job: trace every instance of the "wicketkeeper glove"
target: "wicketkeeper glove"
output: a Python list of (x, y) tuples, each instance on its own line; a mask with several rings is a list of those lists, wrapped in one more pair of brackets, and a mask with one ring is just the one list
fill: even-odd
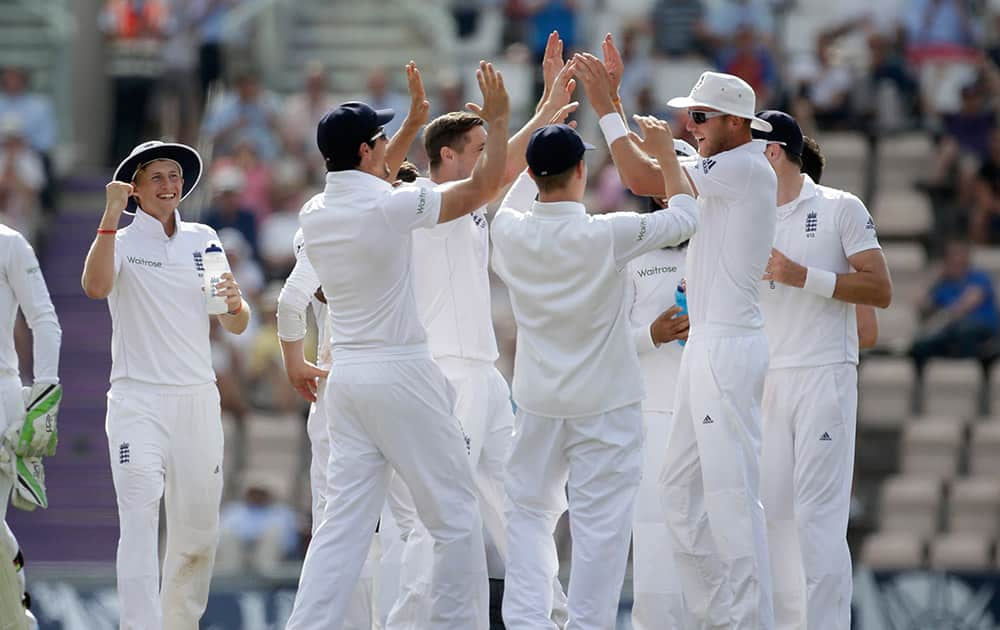
[(29, 458), (55, 455), (57, 445), (57, 416), (62, 396), (62, 387), (58, 384), (37, 384), (22, 388), (26, 412), (14, 453), (21, 457)]
[(23, 458), (18, 456), (16, 462), (17, 479), (11, 497), (11, 504), (21, 510), (32, 511), (39, 507), (46, 509), (48, 504), (45, 483), (45, 475), (41, 457), (33, 457)]

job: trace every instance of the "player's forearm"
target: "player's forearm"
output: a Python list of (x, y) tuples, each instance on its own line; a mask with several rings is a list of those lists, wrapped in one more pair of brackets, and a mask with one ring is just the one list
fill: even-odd
[(469, 178), (439, 187), (442, 194), (438, 223), (444, 223), (466, 215), (483, 206), (495, 197), (501, 186), (506, 164), (508, 135), (506, 130), (507, 118), (492, 123), (483, 157), (478, 161)]
[(878, 325), (877, 313), (873, 307), (866, 305), (856, 305), (856, 312), (857, 324), (859, 344), (859, 348), (866, 349), (874, 347), (877, 343), (879, 330)]
[(545, 103), (541, 103), (535, 115), (517, 132), (511, 137), (507, 144), (506, 165), (501, 188), (512, 183), (526, 167), (526, 152), (528, 143), (532, 134), (547, 123), (557, 113), (544, 107)]
[(226, 313), (218, 316), (219, 323), (230, 333), (238, 335), (243, 333), (246, 329), (249, 323), (250, 315), (250, 308), (246, 301), (241, 299), (241, 306), (240, 310), (233, 314)]
[(682, 169), (675, 153), (670, 152), (656, 157), (663, 177), (665, 192), (665, 196), (669, 198), (679, 194), (688, 195), (693, 197), (694, 193), (687, 176)]
[(393, 136), (389, 142), (386, 149), (386, 165), (390, 178), (394, 178), (400, 166), (406, 158), (408, 152), (419, 132), (421, 125), (417, 123), (407, 116), (399, 130)]
[(664, 177), (659, 164), (643, 152), (626, 136), (616, 140), (610, 145), (611, 154), (622, 182), (630, 191), (639, 196), (651, 196), (662, 197), (666, 196), (665, 191)]
[(885, 308), (889, 306), (892, 296), (892, 288), (889, 279), (872, 272), (864, 271), (857, 271), (836, 275), (836, 284), (832, 298), (853, 304), (868, 305), (880, 308)]
[(286, 372), (290, 375), (296, 368), (304, 365), (306, 361), (304, 353), (304, 337), (293, 341), (279, 340), (282, 354), (283, 362)]
[(93, 299), (106, 299), (114, 287), (115, 263), (115, 236), (111, 234), (98, 234), (92, 244), (85, 261), (82, 279), (82, 286), (86, 295)]
[(31, 325), (33, 341), (33, 373), (35, 383), (59, 383), (58, 370), (62, 331), (53, 309), (51, 316), (46, 316), (36, 321)]

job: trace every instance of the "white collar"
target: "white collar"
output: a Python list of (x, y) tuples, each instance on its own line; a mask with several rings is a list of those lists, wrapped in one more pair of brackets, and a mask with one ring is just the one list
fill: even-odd
[[(171, 237), (167, 236), (163, 225), (160, 220), (145, 212), (141, 207), (137, 207), (135, 215), (131, 225), (145, 234), (163, 241), (168, 241)], [(174, 209), (175, 227), (175, 235), (181, 230), (181, 217), (178, 209)]]
[(327, 172), (326, 177), (326, 188), (357, 187), (372, 187), (376, 190), (391, 190), (393, 185), (385, 180), (360, 170), (354, 169), (350, 170)]
[(777, 214), (778, 218), (785, 218), (794, 212), (801, 203), (816, 196), (818, 192), (817, 186), (808, 175), (803, 174), (803, 184), (799, 194), (795, 199), (777, 208)]
[(586, 208), (582, 203), (569, 201), (549, 202), (534, 201), (532, 207), (532, 214), (544, 218), (554, 218), (577, 215), (586, 215)]

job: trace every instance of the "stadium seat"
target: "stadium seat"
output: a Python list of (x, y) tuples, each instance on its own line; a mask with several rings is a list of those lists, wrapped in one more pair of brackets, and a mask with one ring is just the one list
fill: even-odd
[[(913, 308), (926, 288), (930, 279), (928, 273), (928, 262), (925, 248), (921, 244), (910, 242), (889, 242), (882, 245), (883, 251), (891, 274), (893, 286), (893, 306), (902, 304)], [(879, 311), (880, 320), (884, 311)]]
[(965, 533), (949, 533), (937, 537), (929, 544), (929, 564), (931, 569), (956, 571), (973, 570), (982, 570), (990, 567), (992, 559), (992, 538), (981, 534)]
[(974, 417), (978, 412), (978, 404), (982, 385), (982, 365), (977, 359), (934, 359), (928, 362), (924, 376), (923, 390), (924, 400), (924, 412), (928, 414), (955, 415), (963, 417)]
[(914, 377), (912, 365), (908, 359), (875, 357), (862, 361), (859, 376), (859, 414), (862, 419), (878, 419), (877, 424), (897, 424), (910, 414), (910, 406)]
[(930, 417), (904, 425), (901, 447), (902, 473), (909, 475), (936, 477), (947, 479), (955, 476), (958, 472), (964, 428), (960, 422), (942, 422)]
[(868, 536), (864, 541), (861, 552), (861, 563), (873, 570), (903, 570), (920, 568), (924, 565), (925, 545), (923, 539), (917, 535), (905, 532), (878, 532)]
[(995, 537), (1000, 533), (1000, 478), (992, 476), (958, 478), (952, 483), (949, 495), (947, 520), (949, 531), (954, 532), (978, 533)]
[(1000, 276), (1000, 247), (996, 246), (973, 246), (971, 253), (971, 265), (989, 273), (995, 277)]
[(891, 194), (903, 191), (911, 191), (915, 181), (925, 177), (927, 165), (932, 160), (933, 150), (929, 134), (921, 132), (891, 135), (881, 138), (879, 145), (879, 163), (881, 167), (879, 171), (879, 190), (884, 194)]
[(989, 422), (980, 423), (973, 425), (970, 443), (970, 474), (981, 476), (992, 476), (1000, 478), (1000, 420), (995, 419)]
[(887, 309), (877, 311), (879, 326), (877, 347), (888, 349), (897, 354), (907, 353), (918, 329), (919, 315), (913, 300), (903, 299), (903, 295), (897, 295)]
[(905, 533), (928, 537), (937, 532), (942, 495), (942, 480), (933, 477), (901, 475), (885, 479), (882, 486), (880, 512), (879, 516), (880, 530), (884, 532)]
[(898, 191), (885, 191), (878, 196), (873, 214), (878, 228), (879, 236), (888, 239), (906, 239), (919, 237), (928, 233), (932, 224), (932, 214), (930, 204), (925, 195), (911, 190), (900, 190)]

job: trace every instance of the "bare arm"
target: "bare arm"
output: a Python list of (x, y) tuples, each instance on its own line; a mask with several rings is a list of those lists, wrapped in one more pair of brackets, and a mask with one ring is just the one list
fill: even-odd
[(867, 349), (876, 346), (879, 331), (877, 313), (874, 307), (867, 305), (859, 305), (856, 305), (856, 312), (859, 346), (860, 349)]
[(225, 295), (228, 312), (217, 316), (221, 326), (229, 332), (237, 335), (243, 333), (247, 328), (250, 317), (250, 307), (243, 298), (239, 286), (232, 273), (227, 272), (222, 275), (222, 281), (216, 285), (217, 295)]
[(508, 133), (507, 128), (509, 116), (509, 99), (500, 73), (490, 64), (481, 61), (477, 77), (484, 100), (483, 107), (470, 103), (466, 106), (485, 120), (489, 127), (485, 151), (469, 178), (439, 187), (442, 194), (438, 222), (443, 223), (466, 215), (487, 203), (496, 196), (501, 186), (506, 166)]
[(423, 125), (427, 122), (429, 114), (429, 106), (420, 74), (415, 62), (411, 60), (405, 67), (407, 76), (408, 88), (411, 99), (409, 111), (400, 128), (389, 141), (386, 151), (386, 166), (391, 182), (394, 177)]
[(306, 400), (310, 402), (317, 402), (318, 379), (327, 377), (328, 372), (319, 368), (305, 359), (304, 354), (304, 339), (299, 339), (295, 341), (288, 341), (280, 340), (283, 361), (288, 379), (293, 388)]
[(109, 230), (111, 233), (97, 234), (86, 257), (81, 283), (86, 295), (93, 299), (106, 299), (113, 289), (115, 277), (115, 233), (121, 216), (133, 191), (132, 184), (114, 181), (106, 185), (106, 207), (99, 225), (99, 230)]
[[(855, 271), (836, 275), (836, 283), (832, 298), (854, 304), (864, 304), (882, 308), (888, 307), (892, 298), (892, 284), (884, 256), (879, 248), (860, 252), (847, 258)], [(789, 259), (777, 249), (773, 249), (764, 278), (802, 289), (805, 285), (807, 271), (806, 267)]]

